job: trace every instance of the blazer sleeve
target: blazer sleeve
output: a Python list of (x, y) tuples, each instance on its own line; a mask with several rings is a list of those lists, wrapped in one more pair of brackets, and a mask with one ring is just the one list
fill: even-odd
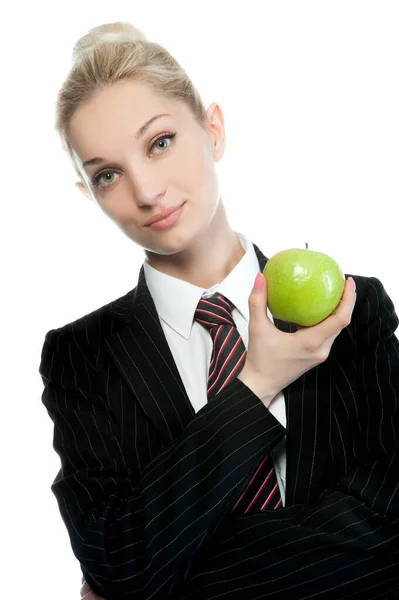
[(285, 434), (285, 429), (241, 380), (235, 379), (210, 403), (197, 412), (180, 437), (162, 448), (159, 454), (145, 467), (141, 469), (139, 450), (128, 445), (122, 433), (122, 424), (116, 421), (112, 409), (103, 395), (93, 365), (81, 352), (74, 336), (64, 329), (51, 329), (45, 337), (39, 370), (44, 384), (42, 400), (54, 424), (53, 446), (61, 461), (61, 467), (51, 487), (70, 538), (72, 550), (79, 561), (86, 580), (95, 592), (108, 600), (176, 598), (172, 589), (185, 578), (188, 566), (202, 545), (211, 538), (234, 494), (238, 496), (244, 487), (249, 471), (254, 470), (264, 454), (272, 449)]
[(380, 281), (373, 276), (367, 280), (367, 292), (359, 308), (354, 325), (357, 351), (357, 414), (359, 435), (353, 441), (354, 463), (333, 488), (325, 489), (313, 505), (296, 505), (277, 510), (236, 517), (226, 516), (205, 555), (190, 566), (182, 598), (218, 598), (228, 593), (231, 600), (245, 597), (281, 600), (304, 598), (343, 599), (396, 598), (399, 584), (399, 342), (394, 333), (398, 326), (398, 319), (392, 302)]

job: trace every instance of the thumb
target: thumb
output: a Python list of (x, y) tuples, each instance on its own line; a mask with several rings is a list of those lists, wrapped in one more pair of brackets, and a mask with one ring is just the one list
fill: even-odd
[(258, 273), (255, 279), (254, 285), (248, 300), (250, 313), (250, 318), (257, 320), (261, 318), (264, 319), (266, 313), (267, 297), (267, 281), (263, 273)]

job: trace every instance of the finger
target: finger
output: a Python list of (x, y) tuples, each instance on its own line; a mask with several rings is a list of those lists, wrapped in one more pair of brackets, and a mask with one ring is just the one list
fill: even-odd
[(317, 343), (322, 344), (326, 340), (337, 336), (343, 328), (349, 325), (356, 300), (356, 292), (348, 278), (345, 282), (344, 291), (340, 303), (332, 314), (320, 323), (314, 326), (313, 330), (317, 339)]
[(267, 280), (263, 273), (258, 273), (259, 278), (258, 283), (254, 283), (254, 285), (248, 299), (250, 321), (249, 319), (249, 326), (251, 330), (258, 331), (259, 327), (263, 327), (265, 322), (272, 323), (267, 313), (268, 312), (267, 297)]
[(85, 580), (83, 585), (80, 590), (81, 597), (85, 597), (83, 596), (92, 590), (91, 589), (89, 585)]
[(99, 596), (95, 593), (92, 591), (90, 591), (83, 596), (82, 596), (81, 600), (105, 600), (104, 598)]
[(352, 278), (348, 278), (345, 283), (344, 293), (337, 307), (333, 313), (343, 318), (343, 320), (349, 323), (351, 319), (357, 297), (355, 283)]

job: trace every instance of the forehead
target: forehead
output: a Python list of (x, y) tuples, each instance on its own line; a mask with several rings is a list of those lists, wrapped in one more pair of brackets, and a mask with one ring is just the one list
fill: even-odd
[(77, 110), (70, 120), (69, 132), (71, 144), (81, 161), (85, 160), (96, 154), (107, 155), (125, 140), (129, 140), (129, 144), (140, 143), (135, 139), (135, 135), (145, 122), (155, 115), (162, 113), (168, 113), (173, 116), (159, 119), (158, 126), (166, 125), (171, 119), (187, 121), (192, 117), (189, 108), (182, 102), (161, 96), (143, 82), (134, 82), (130, 81), (115, 84), (99, 91), (81, 106)]

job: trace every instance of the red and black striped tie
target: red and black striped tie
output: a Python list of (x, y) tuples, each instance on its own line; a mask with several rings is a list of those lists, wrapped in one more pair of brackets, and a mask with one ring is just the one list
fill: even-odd
[[(224, 296), (200, 299), (193, 319), (209, 330), (213, 343), (213, 347), (208, 374), (208, 401), (212, 400), (219, 392), (239, 374), (244, 365), (247, 351), (233, 319), (232, 314), (233, 304), (224, 297)], [(252, 511), (281, 508), (282, 502), (274, 468), (270, 455), (267, 454), (251, 479), (250, 483), (241, 495), (232, 511), (242, 514)]]

